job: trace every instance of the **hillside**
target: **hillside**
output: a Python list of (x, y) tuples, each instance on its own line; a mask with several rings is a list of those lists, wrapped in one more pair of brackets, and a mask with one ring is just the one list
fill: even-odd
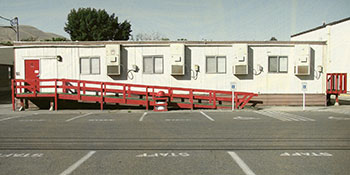
[[(37, 41), (55, 38), (65, 38), (63, 36), (51, 33), (44, 32), (32, 26), (26, 25), (20, 25), (19, 29), (20, 31), (20, 40), (37, 40)], [(9, 41), (15, 41), (16, 39), (16, 35), (14, 31), (10, 28), (8, 28), (0, 27), (0, 41), (4, 42)]]

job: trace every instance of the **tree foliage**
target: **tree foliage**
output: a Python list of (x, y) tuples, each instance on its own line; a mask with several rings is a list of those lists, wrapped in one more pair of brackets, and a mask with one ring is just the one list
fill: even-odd
[(0, 41), (0, 47), (1, 45), (8, 46), (13, 46), (13, 43), (10, 41)]
[(46, 39), (43, 41), (67, 41), (67, 39), (66, 38), (56, 37), (57, 38), (53, 37), (50, 39)]
[(158, 32), (155, 32), (151, 33), (139, 33), (134, 36), (132, 36), (132, 40), (139, 41), (169, 41), (170, 39), (166, 37), (165, 37), (159, 33)]
[(126, 21), (119, 23), (117, 18), (114, 13), (110, 15), (104, 10), (97, 10), (93, 8), (79, 8), (78, 10), (72, 9), (67, 18), (67, 22), (65, 25), (64, 29), (70, 36), (73, 41), (77, 40), (82, 41), (92, 41), (115, 40), (128, 40), (131, 32), (131, 26), (130, 22)]

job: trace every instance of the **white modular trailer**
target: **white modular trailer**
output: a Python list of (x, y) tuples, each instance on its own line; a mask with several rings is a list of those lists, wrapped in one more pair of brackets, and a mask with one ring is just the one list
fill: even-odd
[[(257, 100), (262, 100), (263, 104), (272, 105), (300, 104), (302, 91), (301, 84), (307, 82), (307, 96), (308, 104), (324, 105), (326, 101), (325, 94), (326, 89), (325, 74), (317, 68), (327, 65), (325, 58), (326, 48), (325, 42), (271, 41), (245, 41), (236, 42), (226, 41), (218, 42), (212, 41), (208, 42), (196, 41), (174, 42), (170, 41), (160, 42), (140, 42), (112, 41), (110, 42), (20, 42), (15, 44), (15, 71), (16, 79), (25, 79), (25, 60), (39, 60), (39, 72), (38, 76), (42, 79), (60, 78), (137, 84), (206, 89), (230, 90), (232, 81), (236, 83), (238, 91), (259, 93)], [(305, 67), (300, 75), (301, 66)]]
[[(326, 48), (326, 52), (325, 56), (326, 60), (325, 63), (326, 67), (324, 68), (326, 73), (348, 73), (348, 85), (346, 86), (350, 88), (350, 27), (350, 17), (347, 18), (343, 19), (322, 25), (312, 29), (292, 35), (291, 38), (292, 41), (324, 41), (327, 43)], [(347, 90), (349, 93), (349, 88)]]

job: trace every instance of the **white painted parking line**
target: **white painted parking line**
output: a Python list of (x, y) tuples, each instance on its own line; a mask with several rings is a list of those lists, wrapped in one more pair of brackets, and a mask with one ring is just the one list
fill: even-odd
[(44, 154), (42, 153), (27, 153), (20, 152), (16, 153), (0, 153), (0, 158), (38, 158), (43, 157)]
[(261, 118), (252, 117), (248, 117), (236, 116), (238, 117), (233, 117), (233, 119), (238, 120), (257, 120)]
[(283, 121), (314, 121), (316, 120), (312, 119), (305, 117), (297, 115), (284, 112), (278, 111), (253, 111), (256, 113), (267, 116), (273, 118)]
[(72, 165), (67, 169), (60, 174), (61, 175), (67, 175), (71, 173), (83, 163), (88, 159), (95, 153), (97, 152), (95, 151), (91, 151), (83, 157)]
[(148, 114), (147, 113), (146, 111), (140, 118), (139, 121), (143, 121), (144, 117)]
[(189, 157), (190, 155), (189, 153), (185, 152), (178, 153), (170, 152), (159, 152), (161, 153), (156, 153), (152, 154), (148, 153), (144, 153), (142, 154), (136, 155), (136, 157), (141, 158), (156, 158), (173, 157)]
[(165, 119), (165, 121), (170, 122), (188, 122), (192, 120), (190, 119)]
[(316, 121), (313, 119), (309, 118), (298, 115), (288, 113), (284, 112), (280, 112), (279, 110), (278, 114), (279, 113), (285, 117), (291, 118), (295, 119), (299, 121)]
[(236, 162), (246, 175), (255, 175), (255, 174), (242, 159), (234, 152), (228, 152), (228, 153), (234, 160)]
[(324, 111), (335, 113), (338, 114), (341, 114), (350, 115), (350, 111), (349, 110), (345, 110), (333, 109), (328, 109)]
[(27, 115), (23, 116), (17, 116), (11, 117), (0, 119), (0, 123), (2, 121), (4, 121), (17, 118), (25, 117), (29, 116)]
[(290, 119), (284, 118), (270, 114), (268, 111), (254, 111), (254, 112), (259, 114), (262, 115), (277, 119), (283, 121), (292, 121)]
[(18, 121), (23, 122), (42, 122), (47, 120), (41, 119), (23, 119)]
[(328, 117), (328, 119), (335, 120), (350, 120), (350, 118), (342, 117), (335, 117), (332, 116)]
[(309, 118), (298, 115), (287, 113), (284, 112), (281, 114), (286, 116), (284, 117), (288, 117), (303, 121), (316, 121), (313, 119)]
[(333, 155), (327, 152), (322, 152), (318, 153), (314, 152), (294, 152), (288, 153), (290, 152), (285, 152), (279, 155), (282, 157), (329, 157), (333, 156)]
[(87, 121), (92, 122), (111, 122), (116, 120), (113, 119), (90, 119)]
[(92, 114), (93, 113), (88, 113), (86, 114), (80, 115), (66, 120), (66, 122), (67, 122), (80, 118), (87, 116)]
[(201, 110), (200, 113), (210, 120), (212, 121), (216, 121), (215, 120), (203, 112)]

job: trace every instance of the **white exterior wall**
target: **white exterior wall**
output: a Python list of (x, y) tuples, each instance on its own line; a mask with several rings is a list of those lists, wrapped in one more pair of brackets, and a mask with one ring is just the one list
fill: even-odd
[[(250, 45), (248, 50), (249, 74), (242, 76), (235, 76), (232, 72), (232, 67), (235, 63), (232, 45), (187, 45), (185, 55), (185, 70), (186, 74), (183, 76), (171, 76), (170, 51), (169, 45), (147, 46), (142, 46), (122, 45), (121, 54), (122, 75), (118, 76), (107, 76), (106, 63), (106, 52), (105, 47), (93, 47), (89, 48), (69, 47), (62, 47), (48, 48), (44, 47), (30, 48), (16, 48), (15, 51), (16, 56), (15, 67), (17, 74), (16, 79), (24, 79), (25, 75), (24, 64), (24, 59), (40, 59), (40, 79), (57, 78), (78, 79), (85, 80), (119, 82), (138, 84), (193, 88), (207, 89), (230, 90), (230, 82), (237, 82), (237, 91), (251, 92), (267, 94), (282, 94), (301, 93), (301, 82), (308, 82), (308, 93), (325, 93), (325, 79), (323, 74), (319, 77), (316, 72), (312, 72), (310, 76), (294, 76), (294, 69), (295, 62), (294, 51), (294, 45), (290, 44), (284, 45)], [(100, 56), (100, 75), (80, 75), (79, 58), (86, 56)], [(163, 74), (144, 74), (142, 70), (143, 66), (143, 57), (149, 55), (163, 55)], [(211, 55), (220, 56), (226, 56), (226, 74), (206, 74), (206, 57)], [(268, 73), (268, 55), (288, 56), (288, 73)], [(314, 55), (314, 66), (324, 65), (323, 59), (324, 45), (311, 45)], [(126, 67), (130, 70), (135, 63), (141, 70), (132, 73), (133, 79), (131, 75), (125, 77)], [(193, 73), (194, 65), (200, 65), (200, 71), (196, 80), (192, 77)], [(256, 70), (259, 63), (264, 69), (260, 75), (253, 75), (253, 66)], [(62, 57), (62, 63), (56, 60), (57, 55)]]
[(325, 71), (328, 73), (348, 73), (348, 91), (350, 91), (350, 51), (350, 20), (333, 25), (327, 26), (324, 28), (293, 37), (290, 39), (293, 41), (327, 41), (326, 66)]

